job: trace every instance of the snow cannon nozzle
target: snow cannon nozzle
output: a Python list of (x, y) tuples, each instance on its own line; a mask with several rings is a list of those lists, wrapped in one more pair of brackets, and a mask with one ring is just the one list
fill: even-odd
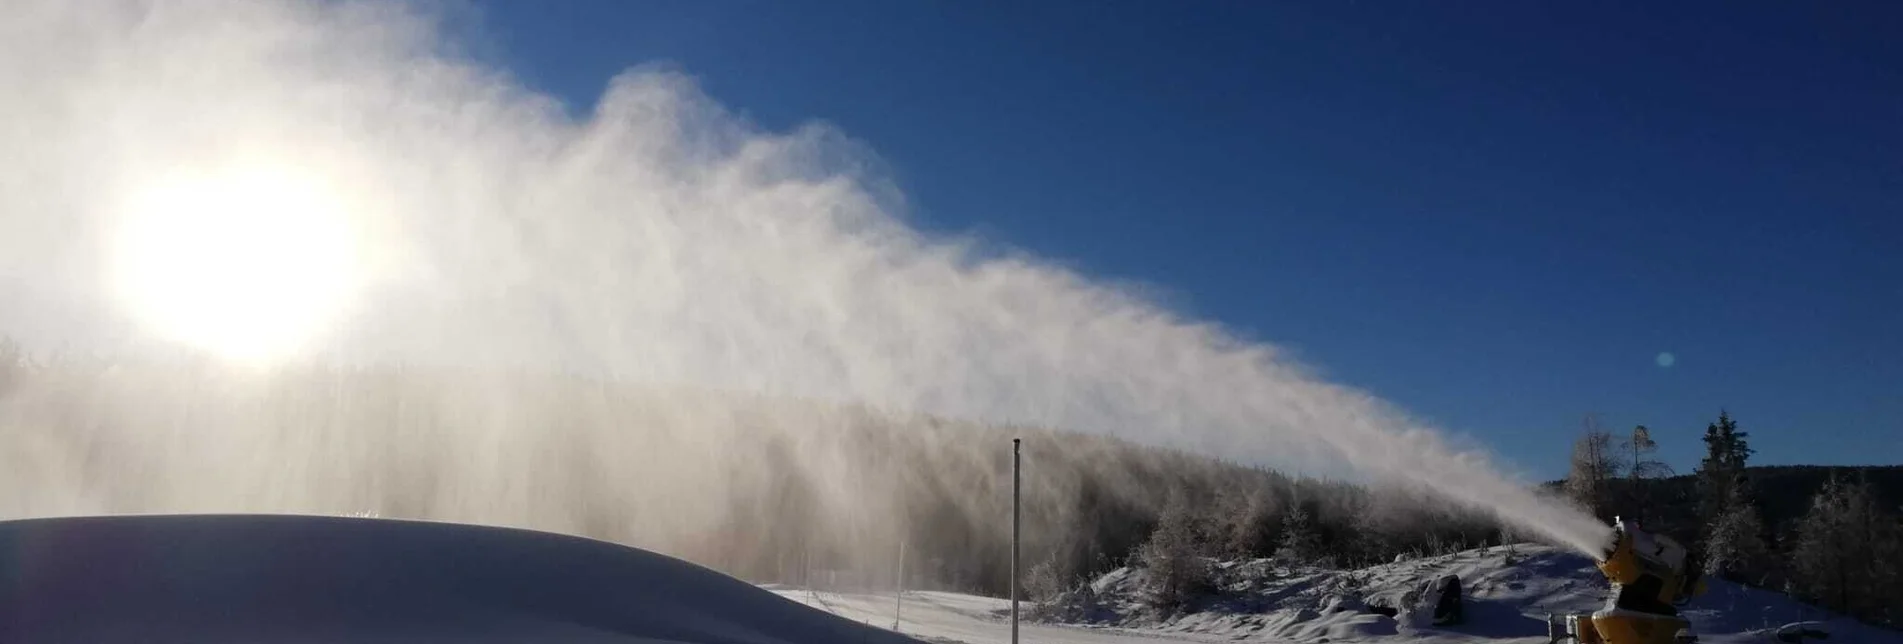
[(1612, 558), (1618, 551), (1621, 546), (1627, 544), (1637, 526), (1619, 516), (1615, 516), (1611, 526), (1612, 532), (1610, 540), (1602, 547), (1602, 551), (1598, 559), (1603, 562)]

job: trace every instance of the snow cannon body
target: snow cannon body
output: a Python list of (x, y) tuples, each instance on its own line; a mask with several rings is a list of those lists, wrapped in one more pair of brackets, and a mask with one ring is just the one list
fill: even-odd
[(1592, 630), (1604, 644), (1670, 644), (1697, 641), (1689, 632), (1689, 621), (1679, 616), (1677, 608), (1705, 590), (1705, 584), (1686, 549), (1667, 536), (1647, 534), (1631, 521), (1618, 520), (1615, 525), (1615, 542), (1597, 567), (1613, 583), (1613, 593), (1606, 607), (1591, 614)]

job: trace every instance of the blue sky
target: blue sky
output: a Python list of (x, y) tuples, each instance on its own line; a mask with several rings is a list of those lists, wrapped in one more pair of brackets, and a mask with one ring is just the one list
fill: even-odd
[(772, 130), (823, 120), (865, 143), (888, 163), (922, 227), (1022, 248), (1101, 277), (1147, 282), (1167, 291), (1175, 307), (1290, 349), (1333, 379), (1366, 388), (1441, 426), (1467, 433), (1534, 473), (1557, 476), (1583, 413), (1597, 412), (1615, 429), (1646, 423), (1682, 472), (1696, 464), (1703, 426), (1725, 407), (1750, 431), (1761, 463), (1895, 463), (1903, 460), (1903, 44), (1903, 3), (1525, 3), (1138, 1), (983, 2), (519, 0), (478, 3), (477, 46), (529, 84), (586, 111), (612, 75), (630, 66), (665, 61), (696, 77), (719, 102)]

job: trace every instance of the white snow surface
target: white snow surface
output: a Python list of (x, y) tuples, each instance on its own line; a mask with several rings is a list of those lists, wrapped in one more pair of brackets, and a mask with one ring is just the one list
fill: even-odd
[(442, 523), (313, 516), (228, 515), (224, 516), (112, 516), (0, 521), (0, 642), (43, 644), (240, 644), (394, 643), (835, 644), (906, 644), (915, 640), (815, 611), (718, 572), (655, 553), (588, 539), (533, 531)]
[[(1338, 571), (1286, 568), (1268, 560), (1218, 563), (1224, 590), (1176, 614), (1157, 614), (1139, 602), (1143, 571), (1124, 567), (1091, 582), (1097, 600), (1091, 608), (1065, 612), (1066, 623), (1032, 623), (1032, 605), (1024, 603), (1021, 641), (1066, 644), (1135, 644), (1143, 642), (1395, 642), (1536, 644), (1547, 642), (1545, 615), (1590, 612), (1605, 606), (1609, 586), (1588, 559), (1564, 550), (1532, 544), (1412, 559), (1358, 570)], [(1903, 633), (1872, 627), (1799, 603), (1783, 595), (1713, 579), (1707, 592), (1682, 609), (1703, 643), (1718, 644), (1772, 642), (1768, 631), (1789, 622), (1816, 620), (1828, 624), (1833, 642), (1903, 644)], [(898, 626), (901, 632), (929, 641), (992, 644), (1009, 643), (1008, 600), (951, 593), (907, 591)], [(1449, 574), (1460, 577), (1465, 603), (1465, 623), (1435, 628), (1419, 613), (1392, 618), (1366, 611), (1368, 605), (1398, 606), (1425, 582)], [(777, 587), (775, 593), (856, 621), (887, 628), (893, 627), (895, 603), (892, 593), (832, 593)]]
[[(550, 533), (455, 524), (338, 517), (231, 515), (87, 517), (0, 521), (0, 641), (60, 644), (68, 642), (232, 643), (329, 642), (568, 642), (646, 644), (1001, 643), (1010, 641), (1007, 600), (944, 592), (907, 592), (894, 633), (894, 594), (817, 592), (781, 586), (760, 588), (693, 564), (637, 549)], [(1546, 641), (1545, 614), (1590, 611), (1604, 604), (1607, 583), (1585, 558), (1557, 548), (1522, 546), (1471, 551), (1346, 571), (1286, 568), (1268, 560), (1219, 563), (1222, 590), (1174, 614), (1156, 613), (1139, 602), (1144, 571), (1120, 568), (1091, 582), (1094, 601), (1062, 613), (1067, 623), (1024, 623), (1020, 640), (1028, 644), (1136, 644), (1166, 642), (1397, 642), (1533, 644)], [(1903, 644), (1903, 635), (1840, 618), (1774, 593), (1717, 580), (1684, 611), (1703, 641), (1713, 644), (1769, 643), (1768, 630), (1792, 621), (1827, 623), (1834, 643)], [(1434, 628), (1404, 612), (1399, 620), (1367, 611), (1369, 605), (1397, 606), (1424, 581), (1458, 574), (1465, 592), (1465, 624)]]

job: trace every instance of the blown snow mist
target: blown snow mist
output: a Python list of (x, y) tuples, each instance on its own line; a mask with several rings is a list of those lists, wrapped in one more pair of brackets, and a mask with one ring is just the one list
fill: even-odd
[[(1366, 393), (1320, 380), (1273, 349), (1177, 314), (1133, 292), (1039, 260), (914, 231), (868, 154), (826, 126), (767, 133), (724, 111), (678, 71), (642, 67), (613, 78), (594, 110), (579, 119), (498, 71), (457, 56), (429, 15), (407, 5), (273, 2), (46, 2), (13, 3), (0, 30), (0, 115), (9, 143), (0, 153), (0, 328), (34, 347), (109, 356), (154, 356), (178, 347), (266, 372), (314, 363), (525, 371), (779, 398), (847, 402), (947, 417), (1097, 432), (1303, 472), (1343, 473), (1425, 488), (1588, 553), (1601, 548), (1606, 527), (1498, 472), (1481, 451), (1462, 449)], [(372, 459), (434, 462), (442, 473), (420, 513), (475, 521), (562, 523), (543, 505), (606, 503), (585, 493), (512, 488), (510, 468), (568, 468), (580, 455), (623, 449), (643, 430), (697, 436), (703, 427), (746, 425), (702, 396), (655, 403), (674, 419), (665, 430), (620, 426), (605, 406), (561, 404), (499, 376), (485, 392), (432, 402), (458, 413), (451, 445), (425, 445), (405, 435), (321, 436), (249, 417), (164, 414), (106, 425), (28, 418), (29, 391), (8, 393), (0, 445), (23, 454), (45, 449), (29, 423), (72, 422), (96, 450), (138, 463), (98, 478), (47, 465), (7, 470), (10, 488), (44, 490), (38, 498), (9, 497), (6, 514), (327, 507), (327, 499), (398, 494), (419, 482), (363, 475)], [(626, 483), (664, 486), (665, 458), (598, 463)], [(113, 386), (92, 391), (97, 403), (163, 408), (166, 392)], [(257, 396), (237, 374), (180, 396)], [(804, 466), (823, 473), (825, 454), (804, 450)], [(569, 430), (550, 430), (550, 414), (567, 414)]]

